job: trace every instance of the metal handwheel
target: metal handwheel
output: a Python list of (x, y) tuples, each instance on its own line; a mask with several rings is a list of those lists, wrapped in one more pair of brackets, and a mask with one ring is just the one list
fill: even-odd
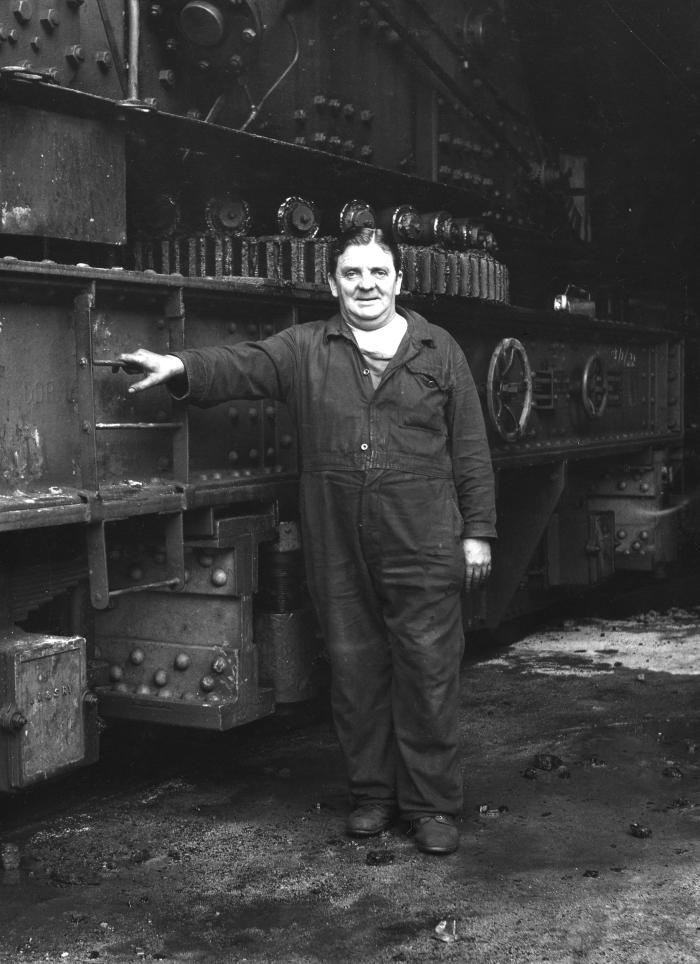
[(523, 435), (531, 413), (533, 397), (532, 374), (527, 354), (523, 345), (516, 338), (505, 338), (497, 345), (491, 357), (487, 379), (487, 406), (492, 425), (505, 441), (514, 442)]
[(608, 391), (605, 367), (600, 355), (596, 352), (588, 358), (584, 367), (582, 378), (581, 391), (582, 401), (584, 409), (591, 418), (599, 418), (604, 413), (608, 399)]

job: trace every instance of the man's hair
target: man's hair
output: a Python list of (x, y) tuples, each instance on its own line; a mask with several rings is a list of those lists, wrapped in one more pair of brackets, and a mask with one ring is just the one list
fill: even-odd
[(353, 227), (345, 231), (334, 240), (329, 247), (328, 275), (335, 275), (339, 259), (346, 249), (352, 245), (367, 245), (373, 242), (377, 244), (391, 255), (395, 269), (398, 274), (401, 270), (402, 260), (400, 249), (393, 239), (380, 229), (364, 226), (366, 227)]

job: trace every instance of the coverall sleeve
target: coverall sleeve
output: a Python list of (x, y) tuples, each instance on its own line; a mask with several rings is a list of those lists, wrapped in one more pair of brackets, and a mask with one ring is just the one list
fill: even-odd
[(290, 393), (295, 379), (298, 351), (292, 328), (260, 341), (246, 342), (231, 346), (219, 346), (185, 350), (171, 353), (182, 360), (185, 367), (185, 375), (171, 383), (171, 390), (176, 397), (201, 407), (209, 407), (234, 398), (256, 399), (269, 398), (285, 401)]
[(464, 522), (462, 537), (493, 539), (497, 538), (494, 475), (481, 404), (470, 368), (461, 349), (454, 341), (452, 347), (454, 382), (447, 413), (453, 471), (460, 511)]

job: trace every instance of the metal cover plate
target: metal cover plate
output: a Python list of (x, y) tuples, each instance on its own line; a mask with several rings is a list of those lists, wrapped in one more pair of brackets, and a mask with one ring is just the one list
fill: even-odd
[(3, 133), (3, 164), (0, 170), (0, 234), (47, 237), (122, 245), (126, 239), (125, 150), (123, 132), (96, 120), (70, 117), (19, 106), (0, 104), (0, 128)]
[(82, 761), (85, 755), (82, 697), (85, 661), (82, 647), (76, 645), (68, 648), (56, 647), (51, 651), (35, 655), (25, 649), (17, 665), (17, 704), (27, 718), (27, 724), (19, 735), (20, 745), (20, 784), (24, 785), (47, 776), (65, 767)]

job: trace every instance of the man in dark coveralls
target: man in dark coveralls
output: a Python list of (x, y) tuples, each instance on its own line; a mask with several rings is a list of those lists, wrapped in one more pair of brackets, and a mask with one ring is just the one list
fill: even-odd
[(349, 835), (364, 837), (380, 833), (400, 817), (407, 821), (419, 849), (430, 854), (449, 854), (458, 848), (457, 818), (462, 807), (462, 782), (458, 757), (459, 670), (464, 646), (460, 594), (488, 578), (491, 562), (490, 540), (496, 537), (493, 475), (479, 399), (465, 357), (451, 335), (414, 312), (394, 305), (401, 283), (400, 252), (380, 231), (361, 227), (340, 237), (331, 252), (328, 281), (341, 310), (329, 320), (293, 326), (261, 341), (160, 355), (140, 349), (121, 358), (147, 375), (128, 389), (133, 393), (168, 380), (173, 395), (204, 407), (235, 398), (276, 398), (287, 404), (298, 429), (301, 463), (300, 489), (302, 537), (309, 585), (331, 661), (333, 716), (346, 764), (353, 807), (346, 824)]

